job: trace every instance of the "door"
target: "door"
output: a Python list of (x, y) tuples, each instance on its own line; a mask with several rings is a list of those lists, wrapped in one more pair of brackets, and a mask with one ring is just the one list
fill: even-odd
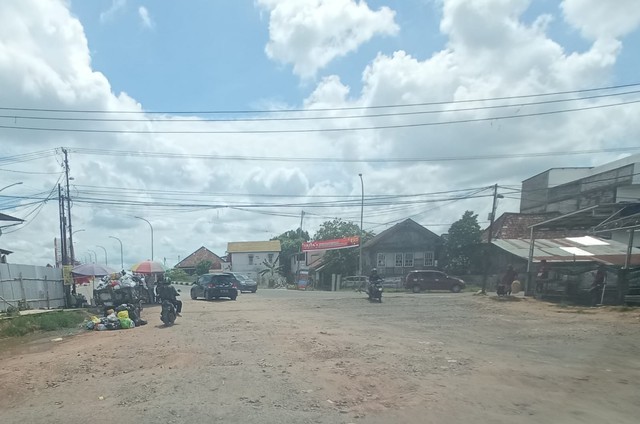
[(204, 288), (206, 284), (205, 277), (200, 277), (197, 282), (197, 284), (193, 286), (193, 289), (196, 297), (205, 297), (204, 292)]
[(447, 276), (443, 273), (439, 272), (433, 272), (430, 277), (431, 279), (432, 290), (447, 290), (449, 289), (448, 285), (449, 285)]

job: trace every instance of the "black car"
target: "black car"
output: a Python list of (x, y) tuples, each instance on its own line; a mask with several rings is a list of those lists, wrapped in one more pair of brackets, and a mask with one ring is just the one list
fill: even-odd
[(248, 292), (255, 293), (257, 290), (257, 282), (247, 276), (243, 274), (236, 273), (232, 273), (238, 281), (238, 290), (241, 292)]
[(405, 288), (417, 293), (424, 290), (448, 290), (457, 293), (465, 288), (465, 282), (459, 278), (450, 276), (441, 271), (429, 270), (419, 270), (408, 273), (405, 280)]
[(207, 300), (216, 299), (223, 297), (229, 298), (232, 300), (236, 300), (238, 293), (238, 281), (231, 273), (217, 273), (213, 274), (205, 274), (198, 278), (191, 288), (191, 299), (203, 298)]

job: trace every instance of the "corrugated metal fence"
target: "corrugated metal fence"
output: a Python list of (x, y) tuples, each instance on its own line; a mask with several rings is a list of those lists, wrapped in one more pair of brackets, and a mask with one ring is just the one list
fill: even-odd
[(13, 264), (0, 264), (0, 311), (4, 311), (10, 306), (18, 307), (20, 303), (30, 309), (51, 308), (59, 308), (65, 306), (62, 270), (58, 268)]

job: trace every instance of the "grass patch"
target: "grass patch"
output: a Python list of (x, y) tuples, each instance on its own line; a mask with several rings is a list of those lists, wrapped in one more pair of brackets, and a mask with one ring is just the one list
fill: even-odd
[(515, 302), (519, 302), (523, 300), (523, 298), (514, 296), (492, 296), (489, 298), (495, 301)]
[(0, 336), (5, 337), (20, 337), (38, 331), (52, 331), (65, 328), (70, 328), (75, 327), (85, 320), (87, 314), (83, 311), (61, 311), (57, 312), (49, 312), (40, 314), (19, 316), (12, 319), (3, 320), (0, 324)]
[(618, 306), (610, 308), (612, 311), (621, 312), (639, 312), (640, 310), (640, 308), (639, 307), (629, 306)]
[(483, 286), (479, 285), (471, 284), (467, 284), (464, 289), (463, 291), (466, 292), (477, 292), (481, 290)]

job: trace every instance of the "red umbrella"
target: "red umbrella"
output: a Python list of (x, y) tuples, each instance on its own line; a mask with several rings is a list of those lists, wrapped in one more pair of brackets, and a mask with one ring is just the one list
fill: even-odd
[(130, 268), (134, 273), (145, 274), (150, 274), (163, 273), (166, 271), (166, 267), (161, 263), (149, 260), (148, 260), (137, 263)]

